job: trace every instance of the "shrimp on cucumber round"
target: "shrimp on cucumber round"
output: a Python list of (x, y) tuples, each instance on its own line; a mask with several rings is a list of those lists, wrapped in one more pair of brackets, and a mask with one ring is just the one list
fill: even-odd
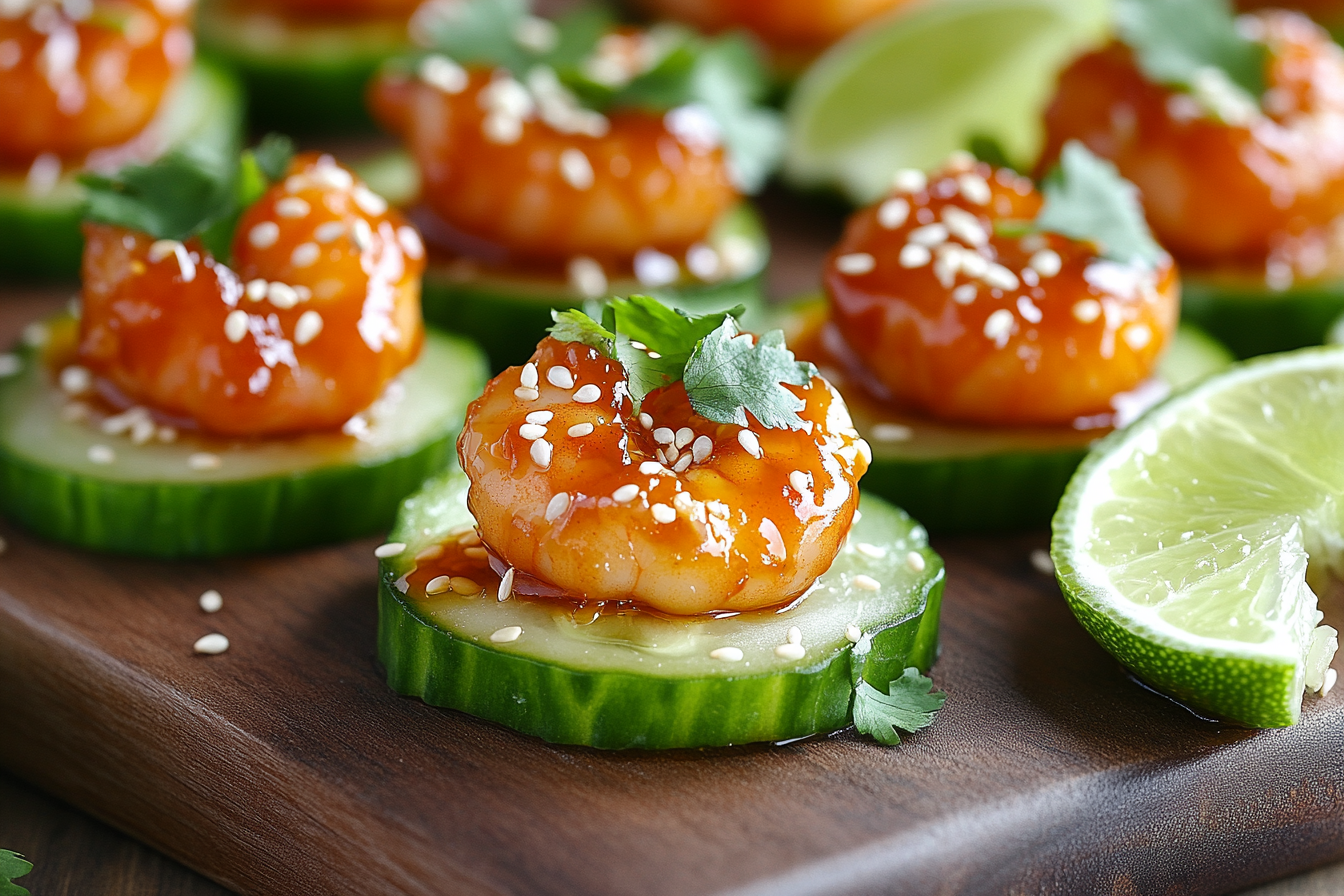
[[(705, 334), (682, 367), (679, 360), (663, 385), (646, 394), (636, 412), (631, 390), (648, 375), (637, 370), (643, 358), (660, 359), (654, 345), (634, 342), (635, 360), (619, 361), (597, 341), (569, 341), (547, 336), (527, 364), (503, 371), (470, 407), (458, 448), (461, 464), (471, 481), (468, 502), (485, 543), (517, 593), (558, 593), (577, 600), (628, 600), (674, 615), (783, 605), (804, 592), (830, 566), (847, 533), (858, 502), (857, 483), (871, 460), (868, 447), (855, 431), (842, 397), (808, 365), (796, 363), (777, 339), (738, 334), (730, 318)], [(744, 365), (763, 364), (756, 381), (772, 383), (755, 395), (736, 394), (731, 409), (707, 397), (714, 376), (705, 369), (730, 357)], [(653, 300), (636, 299), (617, 307), (637, 313)], [(781, 403), (790, 408), (783, 421), (771, 413)]]

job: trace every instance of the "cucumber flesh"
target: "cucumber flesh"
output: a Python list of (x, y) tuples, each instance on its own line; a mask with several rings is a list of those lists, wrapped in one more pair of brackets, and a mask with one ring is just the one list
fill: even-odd
[(1344, 313), (1344, 280), (1296, 283), (1281, 291), (1270, 290), (1260, 278), (1234, 274), (1215, 275), (1187, 272), (1182, 275), (1182, 320), (1194, 323), (1225, 344), (1239, 358), (1321, 344), (1326, 341), (1331, 324)]
[[(27, 346), (18, 353), (20, 371), (0, 381), (0, 510), (42, 536), (92, 549), (151, 556), (204, 556), (287, 549), (362, 536), (385, 529), (392, 522), (399, 502), (428, 476), (450, 465), (467, 403), (479, 393), (485, 382), (484, 359), (472, 345), (442, 333), (428, 332), (421, 356), (371, 408), (362, 413), (358, 436), (329, 432), (259, 440), (223, 439), (184, 431), (170, 444), (153, 440), (136, 446), (126, 435), (105, 434), (96, 419), (69, 419), (70, 400), (58, 389), (38, 347)], [(68, 318), (47, 323), (48, 333), (73, 325)], [(200, 455), (217, 457), (217, 467), (202, 463)], [(113, 462), (94, 462), (110, 448)]]
[[(512, 275), (483, 271), (469, 264), (438, 261), (427, 270), (423, 287), (424, 318), (442, 328), (469, 336), (484, 348), (494, 370), (526, 362), (552, 322), (551, 310), (584, 307), (587, 300), (562, 279), (536, 276)], [(741, 303), (748, 308), (741, 322), (749, 330), (763, 319), (763, 271), (769, 257), (769, 243), (758, 215), (745, 201), (724, 214), (704, 242), (722, 253), (733, 250), (750, 254), (752, 261), (739, 276), (715, 282), (699, 281), (684, 271), (682, 279), (668, 286), (651, 288), (632, 280), (612, 281), (608, 289), (609, 295), (649, 294), (675, 307), (693, 313), (717, 312)]]
[[(36, 196), (30, 191), (24, 173), (0, 173), (0, 277), (20, 279), (77, 278), (84, 246), (80, 228), (83, 211), (84, 190), (76, 180), (77, 172), (68, 172), (48, 191)], [(240, 148), (243, 112), (241, 94), (235, 82), (219, 69), (199, 61), (166, 98), (159, 116), (149, 127), (159, 130), (161, 145), (167, 148), (185, 148), (218, 160), (235, 159)]]
[[(851, 723), (851, 695), (859, 676), (883, 689), (909, 665), (926, 670), (936, 657), (938, 619), (944, 576), (942, 561), (928, 546), (925, 531), (901, 511), (868, 494), (861, 499), (861, 515), (838, 558), (808, 594), (785, 609), (674, 618), (626, 608), (612, 615), (558, 601), (496, 598), (497, 579), (481, 583), (484, 594), (425, 596), (422, 585), (407, 584), (418, 554), (475, 524), (466, 504), (467, 478), (456, 470), (435, 478), (406, 502), (389, 540), (407, 545), (401, 554), (381, 561), (378, 652), (396, 691), (493, 721), (552, 742), (611, 748), (695, 747), (784, 740), (841, 729)], [(775, 652), (796, 625), (807, 653), (800, 659), (783, 659)], [(517, 639), (499, 644), (490, 636), (513, 625), (522, 629)], [(710, 652), (728, 646), (742, 651), (738, 662), (713, 658)], [(880, 582), (878, 591), (863, 590), (852, 583), (861, 574)], [(925, 562), (917, 573), (906, 557), (916, 551)], [(845, 635), (851, 625), (863, 631), (856, 644)]]

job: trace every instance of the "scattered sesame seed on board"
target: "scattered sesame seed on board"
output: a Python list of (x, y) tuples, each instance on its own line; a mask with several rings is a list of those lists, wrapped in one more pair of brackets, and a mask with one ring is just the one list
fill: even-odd
[(214, 589), (209, 589), (202, 593), (198, 600), (198, 604), (201, 610), (207, 613), (215, 613), (221, 611), (223, 604), (223, 600), (220, 592)]
[(1031, 564), (1035, 570), (1043, 575), (1053, 576), (1055, 572), (1053, 561), (1048, 551), (1038, 548), (1031, 551), (1029, 557)]
[(228, 650), (230, 645), (226, 636), (218, 633), (211, 633), (200, 638), (193, 644), (194, 653), (205, 655), (216, 655), (221, 654)]

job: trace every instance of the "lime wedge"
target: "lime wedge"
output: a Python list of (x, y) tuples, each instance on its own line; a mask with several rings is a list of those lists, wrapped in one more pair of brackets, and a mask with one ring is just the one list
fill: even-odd
[(1304, 690), (1326, 691), (1336, 678), (1329, 666), (1337, 645), (1335, 629), (1321, 623), (1314, 589), (1344, 565), (1344, 348), (1330, 347), (1269, 356), (1235, 366), (1175, 396), (1096, 445), (1070, 482), (1053, 522), (1052, 554), (1062, 590), (1082, 626), (1136, 675), (1200, 713), (1252, 727), (1284, 727), (1298, 720)]
[(952, 150), (965, 149), (972, 138), (986, 137), (996, 141), (1010, 160), (1033, 161), (1042, 144), (1041, 114), (1054, 89), (1057, 72), (1081, 51), (1105, 38), (1110, 24), (1109, 0), (926, 0), (901, 7), (898, 12), (850, 35), (817, 60), (799, 80), (787, 108), (788, 137), (784, 173), (793, 184), (806, 188), (835, 187), (859, 204), (869, 203), (889, 189), (893, 172), (901, 168), (931, 169), (941, 164)]

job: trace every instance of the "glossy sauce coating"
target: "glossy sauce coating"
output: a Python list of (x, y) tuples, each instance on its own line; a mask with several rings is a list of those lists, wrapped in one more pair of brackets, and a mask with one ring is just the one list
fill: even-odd
[(1100, 259), (1094, 246), (1053, 233), (1009, 237), (994, 232), (995, 221), (1035, 219), (1043, 200), (1030, 181), (1007, 170), (963, 159), (927, 181), (917, 172), (903, 172), (906, 187), (852, 216), (842, 238), (825, 263), (824, 282), (835, 322), (847, 343), (890, 400), (913, 410), (946, 419), (992, 424), (1055, 424), (1110, 411), (1110, 398), (1137, 385), (1150, 375), (1177, 322), (1178, 289), (1174, 264), (1168, 258), (1156, 270)]
[(194, 239), (179, 244), (108, 225), (86, 224), (79, 359), (119, 403), (140, 403), (170, 417), (191, 419), (203, 430), (230, 435), (268, 435), (337, 427), (378, 398), (389, 381), (416, 358), (423, 337), (419, 300), (424, 251), (418, 236), (399, 215), (329, 157), (310, 154), (295, 159), (285, 180), (277, 183), (242, 215), (234, 241), (235, 270), (216, 260)]
[(1129, 48), (1116, 44), (1078, 59), (1061, 76), (1058, 91), (1046, 114), (1048, 164), (1068, 139), (1080, 139), (1097, 154), (1115, 161), (1122, 175), (1140, 187), (1148, 218), (1159, 241), (1185, 265), (1263, 271), (1273, 287), (1344, 271), (1335, 223), (1344, 210), (1344, 52), (1317, 26), (1299, 14), (1272, 11), (1240, 19), (1271, 51), (1260, 109), (1227, 109), (1222, 121), (1193, 95), (1149, 82), (1137, 68)]
[[(704, 236), (722, 213), (738, 200), (716, 135), (699, 114), (682, 109), (663, 114), (621, 110), (604, 117), (588, 110), (566, 110), (563, 102), (537, 101), (539, 95), (506, 75), (479, 69), (461, 70), (443, 57), (435, 57), (464, 76), (456, 93), (428, 83), (423, 78), (386, 73), (374, 83), (369, 102), (380, 123), (404, 139), (422, 171), (425, 202), (453, 228), (524, 258), (560, 259), (585, 256), (606, 264), (625, 263), (639, 250), (651, 247), (676, 254)], [(437, 78), (449, 86), (458, 87), (454, 74)], [(547, 123), (546, 117), (565, 122), (563, 131)]]
[(861, 25), (904, 4), (909, 0), (774, 0), (640, 0), (639, 5), (652, 15), (686, 22), (705, 32), (715, 33), (736, 28), (744, 28), (752, 32), (773, 49), (811, 53), (818, 52)]
[(350, 20), (364, 20), (394, 18), (408, 18), (421, 4), (422, 0), (234, 0), (230, 5), (241, 10), (279, 14), (296, 18)]
[(73, 19), (59, 3), (28, 3), (16, 14), (0, 15), (0, 122), (0, 165), (20, 167), (49, 152), (65, 161), (81, 161), (88, 152), (129, 142), (149, 124), (174, 80), (192, 61), (193, 45), (189, 22), (192, 0), (154, 3), (149, 0), (97, 0), (88, 13)]
[(807, 403), (800, 415), (812, 424), (809, 432), (718, 424), (695, 415), (680, 383), (648, 395), (641, 411), (649, 418), (633, 417), (621, 366), (583, 345), (546, 338), (527, 366), (510, 368), (495, 378), (469, 408), (458, 458), (471, 481), (468, 501), (486, 546), (507, 565), (578, 600), (630, 600), (672, 615), (748, 609), (786, 603), (807, 589), (831, 564), (847, 533), (858, 501), (857, 481), (869, 465), (868, 447), (856, 434), (841, 397), (819, 376), (804, 387), (787, 387)]

